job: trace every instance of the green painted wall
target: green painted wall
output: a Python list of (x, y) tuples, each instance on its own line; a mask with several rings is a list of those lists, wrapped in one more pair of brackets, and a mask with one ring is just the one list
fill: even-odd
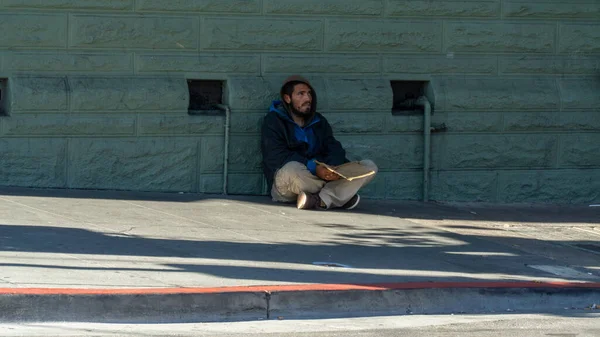
[(0, 0), (0, 78), (8, 78), (8, 88), (1, 93), (10, 114), (0, 118), (0, 186), (14, 186), (220, 193), (223, 182), (223, 116), (188, 116), (187, 79), (221, 79), (227, 82), (227, 100), (233, 111), (229, 186), (232, 193), (261, 194), (263, 189), (258, 142), (260, 121), (286, 74), (299, 73), (311, 78), (320, 95), (320, 110), (327, 116), (352, 158), (371, 158), (379, 164), (381, 173), (365, 192), (372, 198), (420, 199), (422, 182), (422, 116), (391, 116), (392, 94), (390, 80), (429, 80), (435, 109), (434, 125), (446, 124), (446, 132), (433, 134), (431, 185), (431, 199), (454, 201), (586, 203), (600, 201), (600, 2), (596, 0), (436, 0), (199, 0), (177, 1), (139, 0)]

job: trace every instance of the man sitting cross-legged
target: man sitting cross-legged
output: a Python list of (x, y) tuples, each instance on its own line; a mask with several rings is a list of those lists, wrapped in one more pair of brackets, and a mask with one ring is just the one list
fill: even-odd
[[(350, 181), (339, 176), (316, 162), (320, 162), (334, 167), (349, 162), (342, 146), (334, 137), (330, 125), (323, 115), (316, 112), (317, 102), (317, 95), (310, 83), (302, 77), (292, 76), (285, 81), (281, 89), (281, 101), (274, 101), (263, 122), (261, 142), (264, 171), (274, 202), (296, 202), (299, 209), (327, 209), (336, 208), (353, 209), (360, 203), (360, 196), (356, 193), (374, 178), (375, 174)], [(368, 170), (377, 172), (377, 166), (370, 160), (364, 160), (359, 162)]]

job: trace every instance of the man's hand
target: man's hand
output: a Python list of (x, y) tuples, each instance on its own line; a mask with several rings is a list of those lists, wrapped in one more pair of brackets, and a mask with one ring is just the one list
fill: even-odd
[(321, 165), (317, 165), (316, 170), (316, 175), (321, 179), (327, 181), (335, 181), (340, 179), (340, 176), (328, 170), (325, 166)]

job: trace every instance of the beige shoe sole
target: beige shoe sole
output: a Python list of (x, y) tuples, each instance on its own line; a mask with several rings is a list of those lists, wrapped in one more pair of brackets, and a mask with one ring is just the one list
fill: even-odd
[(308, 198), (306, 193), (302, 192), (303, 193), (299, 194), (297, 201), (297, 208), (299, 209), (303, 209), (307, 206), (306, 205)]

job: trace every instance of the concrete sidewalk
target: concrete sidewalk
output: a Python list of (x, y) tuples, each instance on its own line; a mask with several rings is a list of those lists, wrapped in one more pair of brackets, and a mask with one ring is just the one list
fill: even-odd
[(522, 206), (446, 205), (403, 202), (364, 201), (357, 210), (328, 212), (300, 211), (290, 206), (273, 204), (264, 197), (232, 197), (171, 194), (5, 189), (0, 192), (0, 288), (10, 289), (33, 288), (107, 289), (255, 286), (313, 284), (402, 284), (418, 282), (503, 282), (522, 281), (545, 282), (600, 282), (600, 209), (586, 206)]

